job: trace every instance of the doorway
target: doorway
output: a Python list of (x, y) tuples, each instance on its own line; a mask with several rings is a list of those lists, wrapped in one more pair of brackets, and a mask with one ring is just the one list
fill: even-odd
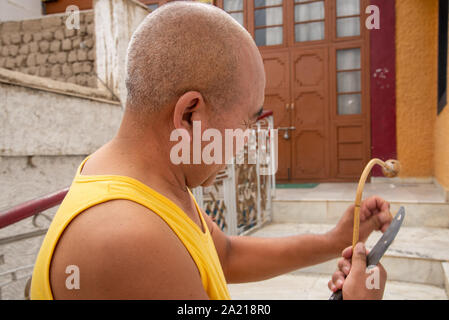
[(366, 0), (217, 0), (216, 5), (224, 9), (250, 32), (259, 48), (264, 62), (267, 81), (264, 108), (273, 110), (275, 127), (279, 135), (279, 163), (276, 177), (277, 181), (291, 183), (338, 181), (356, 181), (370, 155), (369, 52), (369, 34), (364, 25), (364, 8), (368, 5)]

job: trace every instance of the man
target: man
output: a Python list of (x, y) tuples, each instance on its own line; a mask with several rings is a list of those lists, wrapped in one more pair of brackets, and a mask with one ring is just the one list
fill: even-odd
[[(272, 239), (249, 237), (228, 237), (218, 227), (195, 203), (189, 188), (213, 184), (216, 174), (226, 166), (221, 163), (205, 164), (173, 163), (170, 154), (177, 141), (169, 141), (173, 131), (184, 132), (191, 140), (195, 121), (200, 122), (202, 131), (212, 128), (224, 135), (225, 129), (246, 129), (261, 113), (264, 99), (265, 77), (263, 63), (257, 47), (248, 32), (223, 11), (213, 6), (196, 3), (177, 2), (163, 6), (145, 18), (134, 34), (128, 49), (127, 80), (128, 97), (121, 127), (113, 139), (90, 156), (81, 164), (70, 190), (52, 222), (38, 256), (33, 276), (31, 295), (33, 299), (229, 299), (226, 283), (259, 281), (334, 258), (352, 242), (353, 207), (348, 208), (335, 228), (323, 235), (302, 235)], [(365, 286), (365, 249), (359, 243), (351, 263), (351, 248), (346, 249), (329, 286), (334, 291), (343, 287), (344, 299), (377, 299), (382, 297), (386, 274), (381, 266), (381, 289), (369, 291)], [(385, 231), (391, 220), (388, 203), (376, 196), (362, 202), (360, 236), (363, 242), (373, 230)]]

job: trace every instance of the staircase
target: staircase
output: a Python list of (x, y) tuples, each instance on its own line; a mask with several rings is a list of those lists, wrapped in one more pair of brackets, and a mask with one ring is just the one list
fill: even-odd
[[(449, 293), (449, 205), (439, 187), (433, 184), (406, 184), (372, 183), (365, 186), (364, 198), (376, 194), (391, 202), (391, 211), (394, 216), (401, 205), (405, 207), (406, 215), (404, 223), (395, 240), (386, 253), (381, 261), (388, 273), (388, 280), (383, 299), (428, 299), (432, 300), (448, 299)], [(311, 189), (277, 189), (273, 204), (273, 222), (251, 235), (259, 237), (277, 237), (310, 233), (324, 233), (333, 227), (347, 207), (352, 203), (357, 185), (349, 183), (326, 183)], [(330, 295), (327, 285), (331, 275), (336, 269), (338, 258), (322, 264), (300, 270), (268, 280), (254, 283), (229, 285), (232, 299), (328, 299)], [(370, 249), (381, 236), (381, 232), (374, 232), (367, 241), (366, 246)]]

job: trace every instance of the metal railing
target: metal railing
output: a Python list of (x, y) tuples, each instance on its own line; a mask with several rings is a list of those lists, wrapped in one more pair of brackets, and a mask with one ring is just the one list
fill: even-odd
[[(268, 170), (275, 160), (275, 141), (273, 137), (277, 137), (277, 132), (270, 131), (273, 127), (273, 117), (271, 111), (267, 111), (260, 116), (245, 148), (236, 158), (243, 157), (243, 161), (235, 161), (228, 165), (226, 169), (218, 174), (214, 184), (210, 187), (200, 187), (192, 190), (199, 205), (219, 226), (227, 235), (245, 235), (255, 230), (272, 219), (271, 201), (275, 188), (274, 170)], [(0, 299), (2, 299), (2, 289), (19, 284), (22, 289), (17, 289), (14, 295), (9, 294), (7, 298), (19, 299), (24, 291), (22, 298), (28, 299), (33, 264), (42, 240), (52, 220), (50, 209), (59, 205), (67, 194), (69, 187), (59, 191), (21, 204), (0, 213), (0, 229), (10, 227), (19, 223), (21, 231), (0, 238), (0, 250), (7, 251), (11, 254), (20, 254), (14, 249), (22, 244), (31, 252), (24, 254), (23, 264), (0, 273)], [(249, 163), (248, 158), (253, 152), (257, 155), (255, 163)], [(3, 259), (3, 252), (0, 252), (0, 267)], [(27, 246), (26, 241), (33, 241), (33, 245)], [(258, 135), (262, 131), (269, 134)]]

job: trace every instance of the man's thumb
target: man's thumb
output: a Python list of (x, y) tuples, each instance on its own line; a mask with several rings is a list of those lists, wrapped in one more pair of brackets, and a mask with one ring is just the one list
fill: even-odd
[(361, 242), (360, 242), (356, 244), (352, 258), (352, 268), (356, 273), (362, 272), (364, 273), (366, 269), (366, 252), (365, 245)]

